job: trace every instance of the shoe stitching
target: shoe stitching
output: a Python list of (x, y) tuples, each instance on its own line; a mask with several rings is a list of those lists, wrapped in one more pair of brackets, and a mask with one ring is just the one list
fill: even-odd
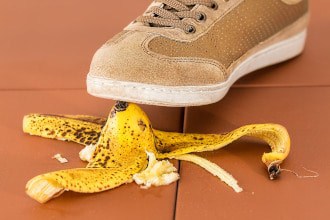
[(220, 70), (220, 74), (221, 74), (223, 80), (226, 80), (228, 75), (226, 70), (219, 62), (207, 59), (199, 58), (178, 58), (162, 57), (158, 54), (155, 53), (151, 51), (147, 48), (147, 45), (153, 37), (158, 36), (154, 34), (152, 35), (150, 35), (144, 39), (140, 45), (144, 52), (150, 56), (159, 60), (172, 62), (176, 63), (185, 62), (189, 62), (198, 64), (202, 63), (203, 64), (207, 64), (212, 65), (216, 67)]

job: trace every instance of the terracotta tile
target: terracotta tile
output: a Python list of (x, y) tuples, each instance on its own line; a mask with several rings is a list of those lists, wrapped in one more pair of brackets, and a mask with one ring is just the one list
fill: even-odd
[(308, 36), (305, 50), (302, 55), (292, 60), (270, 67), (257, 71), (248, 75), (237, 82), (235, 86), (280, 86), (284, 85), (289, 86), (316, 85), (330, 85), (330, 76), (329, 72), (330, 66), (328, 59), (330, 56), (330, 42), (329, 44), (330, 32), (329, 24), (330, 22), (330, 14), (323, 8), (330, 8), (330, 3), (328, 0), (320, 0), (316, 1), (310, 1), (311, 11), (311, 20), (308, 32)]
[[(137, 219), (142, 218), (172, 219), (174, 211), (176, 184), (145, 190), (141, 189), (133, 183), (102, 193), (86, 195), (68, 192), (56, 199), (42, 205), (29, 198), (24, 191), (26, 182), (35, 175), (56, 170), (78, 167), (83, 167), (87, 164), (80, 161), (78, 156), (81, 146), (71, 143), (33, 137), (22, 132), (22, 119), (23, 115), (34, 112), (53, 113), (84, 114), (106, 116), (113, 102), (88, 96), (84, 90), (68, 91), (22, 91), (0, 92), (1, 107), (0, 112), (0, 132), (1, 142), (0, 153), (1, 157), (0, 178), (0, 197), (1, 215), (3, 219), (101, 219), (105, 218), (118, 219)], [(169, 109), (158, 107), (142, 106), (150, 116), (155, 128), (176, 131), (180, 130), (181, 124), (181, 109), (173, 108)], [(66, 164), (60, 164), (51, 158), (55, 153), (60, 153), (70, 161)]]
[(2, 79), (0, 82), (0, 89), (45, 88), (85, 88), (85, 78), (88, 71), (91, 59), (95, 51), (107, 40), (123, 28), (143, 12), (150, 2), (149, 0), (127, 0), (124, 5), (121, 1), (114, 1), (102, 0), (95, 2), (83, 0), (74, 0), (70, 1), (60, 0), (57, 1), (46, 0), (42, 1), (1, 1), (0, 14), (0, 28), (1, 32), (0, 39), (0, 72)]
[[(150, 1), (146, 0), (135, 1), (131, 0), (127, 2), (129, 7), (119, 1), (109, 1), (103, 0), (92, 4), (88, 1), (45, 1), (41, 3), (37, 1), (22, 2), (14, 1), (3, 2), (0, 11), (0, 27), (2, 31), (0, 38), (0, 63), (1, 75), (5, 80), (0, 81), (0, 89), (18, 89), (27, 88), (31, 89), (50, 88), (85, 88), (85, 76), (88, 71), (91, 58), (97, 48), (144, 11)], [(303, 55), (291, 61), (261, 70), (249, 75), (238, 82), (235, 86), (266, 86), (289, 85), (329, 85), (330, 79), (327, 69), (330, 67), (326, 58), (330, 56), (330, 45), (328, 41), (330, 34), (329, 28), (330, 16), (324, 8), (328, 7), (330, 3), (326, 0), (311, 1), (312, 16), (306, 49)]]
[[(0, 27), (2, 31), (0, 38), (0, 64), (1, 74), (4, 80), (0, 80), (0, 89), (34, 88), (85, 88), (85, 76), (88, 71), (91, 58), (97, 48), (144, 11), (150, 1), (146, 0), (135, 1), (131, 0), (127, 2), (128, 6), (118, 1), (109, 1), (103, 0), (93, 4), (89, 1), (45, 1), (41, 2), (37, 1), (22, 2), (16, 1), (7, 1), (2, 3), (0, 11)], [(325, 10), (330, 4), (328, 0), (311, 1), (312, 16), (306, 50), (304, 54), (298, 58), (278, 65), (261, 70), (249, 75), (238, 82), (236, 86), (265, 86), (288, 85), (329, 85), (330, 77), (327, 71), (330, 67), (326, 58), (330, 56), (330, 45), (328, 41), (330, 34), (328, 26), (330, 19), (329, 13)]]
[(281, 168), (291, 169), (302, 175), (311, 175), (302, 168), (303, 167), (319, 172), (320, 176), (316, 178), (310, 178), (300, 179), (288, 172), (283, 172), (279, 180), (269, 181), (265, 165), (261, 161), (262, 152), (269, 151), (268, 146), (256, 140), (244, 139), (225, 148), (214, 152), (201, 154), (206, 158), (216, 163), (231, 173), (245, 190), (239, 194), (199, 167), (185, 162), (181, 163), (181, 179), (179, 183), (176, 215), (177, 219), (274, 219), (328, 219), (329, 210), (327, 201), (330, 195), (329, 187), (330, 175), (328, 171), (330, 164), (328, 157), (330, 153), (330, 141), (326, 137), (330, 120), (330, 88), (237, 88), (232, 90), (224, 100), (214, 105), (190, 108), (186, 111), (185, 128), (186, 132), (206, 133), (218, 133), (225, 132), (246, 124), (257, 123), (279, 123), (287, 127), (292, 139), (292, 150), (289, 157), (283, 164)]

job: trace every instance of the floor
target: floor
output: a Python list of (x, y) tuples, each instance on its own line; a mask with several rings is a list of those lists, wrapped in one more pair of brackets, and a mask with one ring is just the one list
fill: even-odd
[[(244, 139), (216, 152), (201, 154), (206, 158), (218, 164), (237, 178), (244, 191), (238, 194), (201, 168), (186, 162), (174, 162), (180, 170), (181, 180), (175, 184), (144, 190), (132, 183), (107, 192), (89, 195), (68, 192), (56, 199), (42, 205), (29, 198), (24, 191), (26, 182), (35, 175), (54, 170), (86, 166), (78, 159), (79, 145), (28, 136), (22, 132), (22, 116), (32, 112), (78, 114), (106, 116), (114, 101), (95, 98), (86, 93), (85, 78), (92, 55), (97, 48), (141, 13), (151, 1), (147, 0), (129, 0), (124, 3), (102, 0), (92, 3), (86, 0), (56, 1), (12, 1), (0, 0), (0, 77), (0, 135), (1, 139), (0, 196), (1, 215), (3, 219), (89, 219), (93, 218), (132, 219), (269, 219), (328, 219), (330, 213), (328, 201), (330, 194), (329, 128), (330, 118), (330, 27), (329, 0), (311, 0), (312, 16), (306, 50), (299, 58), (255, 72), (237, 82), (222, 101), (209, 106), (186, 108), (169, 108), (150, 106), (142, 106), (149, 116), (155, 128), (170, 131), (210, 133), (226, 132), (244, 124), (273, 122), (282, 124), (288, 128), (292, 139), (292, 152), (282, 167), (298, 172), (302, 175), (310, 175), (302, 167), (316, 171), (320, 174), (318, 178), (299, 178), (285, 171), (277, 181), (269, 181), (260, 155), (269, 149), (264, 143)], [(57, 153), (62, 153), (71, 161), (63, 165), (50, 158)]]

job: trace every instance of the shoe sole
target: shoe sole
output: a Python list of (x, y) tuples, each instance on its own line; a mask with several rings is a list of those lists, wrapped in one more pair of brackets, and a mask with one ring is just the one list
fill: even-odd
[(232, 85), (240, 78), (256, 70), (285, 61), (297, 56), (303, 52), (307, 33), (307, 28), (295, 35), (264, 48), (249, 56), (235, 67), (226, 81), (216, 85), (190, 86), (168, 86), (154, 85), (139, 83), (120, 81), (96, 77), (88, 74), (87, 79), (87, 90), (89, 94), (97, 97), (131, 102), (145, 104), (176, 107), (199, 106), (214, 103), (220, 100), (225, 96)]

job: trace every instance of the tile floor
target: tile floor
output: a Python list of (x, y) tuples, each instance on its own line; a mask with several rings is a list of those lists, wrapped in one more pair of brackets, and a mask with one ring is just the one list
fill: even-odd
[[(33, 137), (23, 134), (21, 127), (23, 115), (32, 112), (83, 114), (106, 116), (113, 101), (100, 99), (89, 96), (85, 90), (85, 76), (94, 50), (141, 13), (150, 2), (149, 0), (129, 0), (125, 3), (101, 0), (91, 4), (88, 0), (56, 1), (10, 1), (0, 0), (0, 75), (2, 79), (0, 83), (0, 126), (1, 142), (0, 153), (2, 161), (0, 168), (0, 205), (2, 219), (89, 219), (93, 218), (132, 219), (273, 219), (327, 219), (330, 213), (327, 200), (330, 196), (330, 162), (328, 158), (330, 141), (328, 137), (329, 130), (327, 126), (330, 122), (330, 61), (330, 15), (327, 10), (330, 4), (327, 0), (311, 0), (312, 17), (306, 49), (303, 55), (291, 61), (258, 71), (238, 81), (222, 101), (208, 106), (188, 108), (168, 108), (149, 106), (143, 106), (155, 127), (163, 130), (208, 133), (224, 132), (245, 124), (271, 122), (284, 124), (288, 129), (292, 139), (292, 153), (282, 167), (294, 170), (303, 175), (308, 175), (302, 166), (319, 172), (320, 176), (316, 178), (299, 179), (290, 173), (283, 173), (280, 179), (275, 181), (268, 180), (265, 168), (260, 159), (263, 152), (269, 150), (265, 144), (249, 139), (244, 139), (216, 152), (201, 154), (231, 172), (237, 179), (245, 191), (238, 194), (199, 167), (185, 162), (175, 164), (180, 167), (181, 180), (176, 184), (144, 191), (132, 183), (107, 192), (90, 195), (68, 193), (44, 205), (40, 205), (25, 195), (24, 188), (26, 181), (35, 175), (52, 170), (84, 166), (77, 156), (80, 149), (78, 145)], [(59, 152), (66, 156), (71, 162), (63, 166), (50, 158)]]

